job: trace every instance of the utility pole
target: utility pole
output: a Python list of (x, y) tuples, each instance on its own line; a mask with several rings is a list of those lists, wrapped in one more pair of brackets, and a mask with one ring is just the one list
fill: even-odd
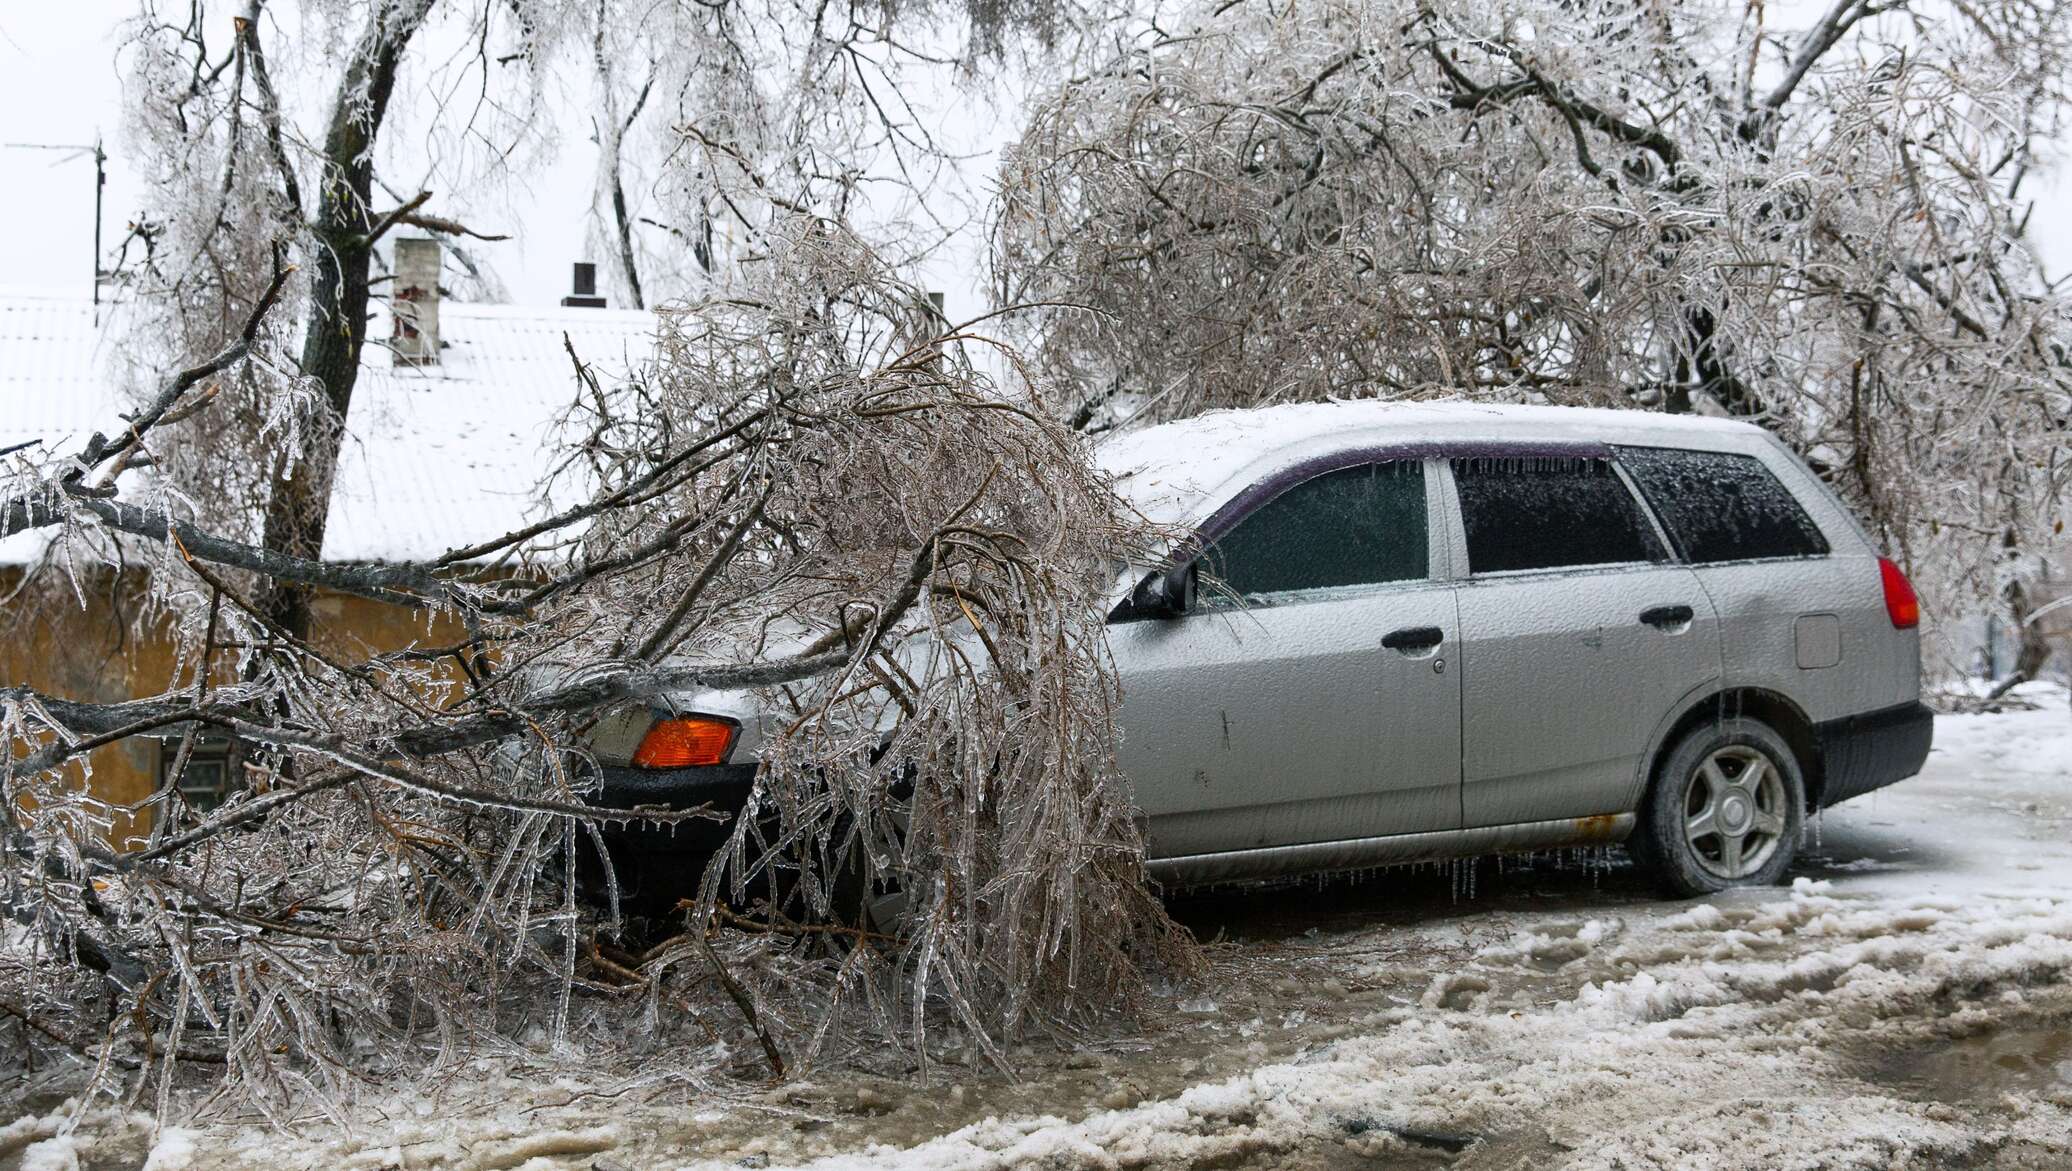
[(89, 145), (72, 144), (6, 143), (0, 146), (9, 149), (65, 151), (71, 153), (57, 162), (62, 163), (83, 155), (91, 156), (95, 165), (94, 198), (94, 221), (92, 262), (90, 268), (93, 304), (97, 307), (99, 303), (99, 285), (103, 274), (100, 268), (102, 239), (103, 204), (105, 193), (107, 155), (98, 134), (94, 143)]

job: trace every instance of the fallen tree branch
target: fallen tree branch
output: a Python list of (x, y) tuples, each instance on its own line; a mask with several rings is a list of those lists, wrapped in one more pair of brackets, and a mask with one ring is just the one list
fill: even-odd
[(759, 1041), (774, 1078), (781, 1081), (785, 1075), (785, 1062), (774, 1040), (759, 1019), (752, 999), (728, 970), (712, 946), (709, 938), (700, 933), (697, 938), (708, 964), (724, 990), (740, 1011), (744, 1019)]
[[(193, 387), (245, 360), (249, 355), (264, 319), (274, 310), (296, 266), (277, 266), (272, 280), (251, 311), (237, 337), (207, 361), (181, 371), (166, 380), (149, 404), (128, 419), (129, 427), (111, 442), (98, 432), (89, 437), (79, 458), (80, 466), (66, 473), (61, 482), (69, 489), (85, 477), (87, 471), (105, 461), (126, 457)], [(0, 535), (17, 531), (10, 523)]]
[(505, 241), (512, 238), (507, 234), (487, 234), (473, 229), (455, 220), (414, 211), (399, 209), (395, 216), (398, 222), (445, 235), (466, 236), (489, 242)]

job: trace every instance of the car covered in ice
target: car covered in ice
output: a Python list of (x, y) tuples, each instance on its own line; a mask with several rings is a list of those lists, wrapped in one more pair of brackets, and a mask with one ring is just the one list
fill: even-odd
[[(1122, 689), (1120, 762), (1144, 822), (1151, 874), (1174, 887), (1480, 855), (1622, 842), (1674, 892), (1688, 895), (1777, 881), (1788, 869), (1809, 813), (1915, 774), (1928, 753), (1933, 722), (1919, 698), (1918, 602), (1900, 568), (1883, 558), (1840, 500), (1772, 434), (1747, 423), (1685, 415), (1548, 407), (1356, 402), (1227, 411), (1122, 434), (1096, 453), (1127, 502), (1173, 538), (1161, 557), (1118, 573), (1107, 630)], [(760, 720), (749, 695), (694, 692), (613, 717), (595, 735), (603, 803), (741, 806), (755, 773)], [(691, 876), (726, 832), (716, 824), (628, 841), (649, 873), (678, 864)]]

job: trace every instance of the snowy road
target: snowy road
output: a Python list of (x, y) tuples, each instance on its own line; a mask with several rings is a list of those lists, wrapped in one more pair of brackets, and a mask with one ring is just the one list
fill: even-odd
[(1657, 899), (1631, 869), (1588, 859), (1377, 875), (1363, 882), (1188, 898), (1174, 908), (1211, 945), (1214, 979), (1156, 1016), (1146, 1034), (1068, 1055), (1026, 1054), (1022, 1082), (947, 1074), (931, 1085), (827, 1076), (726, 1106), (628, 1095), (602, 1107), (550, 1084), (481, 1114), (381, 1121), (349, 1140), (224, 1130), (177, 1135), (157, 1168), (242, 1166), (694, 1169), (805, 1164), (828, 1168), (1197, 1167), (1707, 1168), (2072, 1167), (2072, 719), (2060, 690), (2037, 711), (1942, 718), (1924, 776), (1828, 813), (1803, 853), (1795, 886), (1684, 904)]

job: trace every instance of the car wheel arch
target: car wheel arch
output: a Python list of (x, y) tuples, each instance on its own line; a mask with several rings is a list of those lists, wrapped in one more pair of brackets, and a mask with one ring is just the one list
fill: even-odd
[(1716, 689), (1686, 703), (1658, 731), (1647, 753), (1640, 802), (1659, 780), (1662, 763), (1690, 731), (1706, 722), (1739, 717), (1757, 720), (1773, 729), (1788, 744), (1803, 777), (1807, 811), (1820, 809), (1824, 779), (1817, 737), (1812, 720), (1798, 703), (1778, 691), (1757, 687)]

